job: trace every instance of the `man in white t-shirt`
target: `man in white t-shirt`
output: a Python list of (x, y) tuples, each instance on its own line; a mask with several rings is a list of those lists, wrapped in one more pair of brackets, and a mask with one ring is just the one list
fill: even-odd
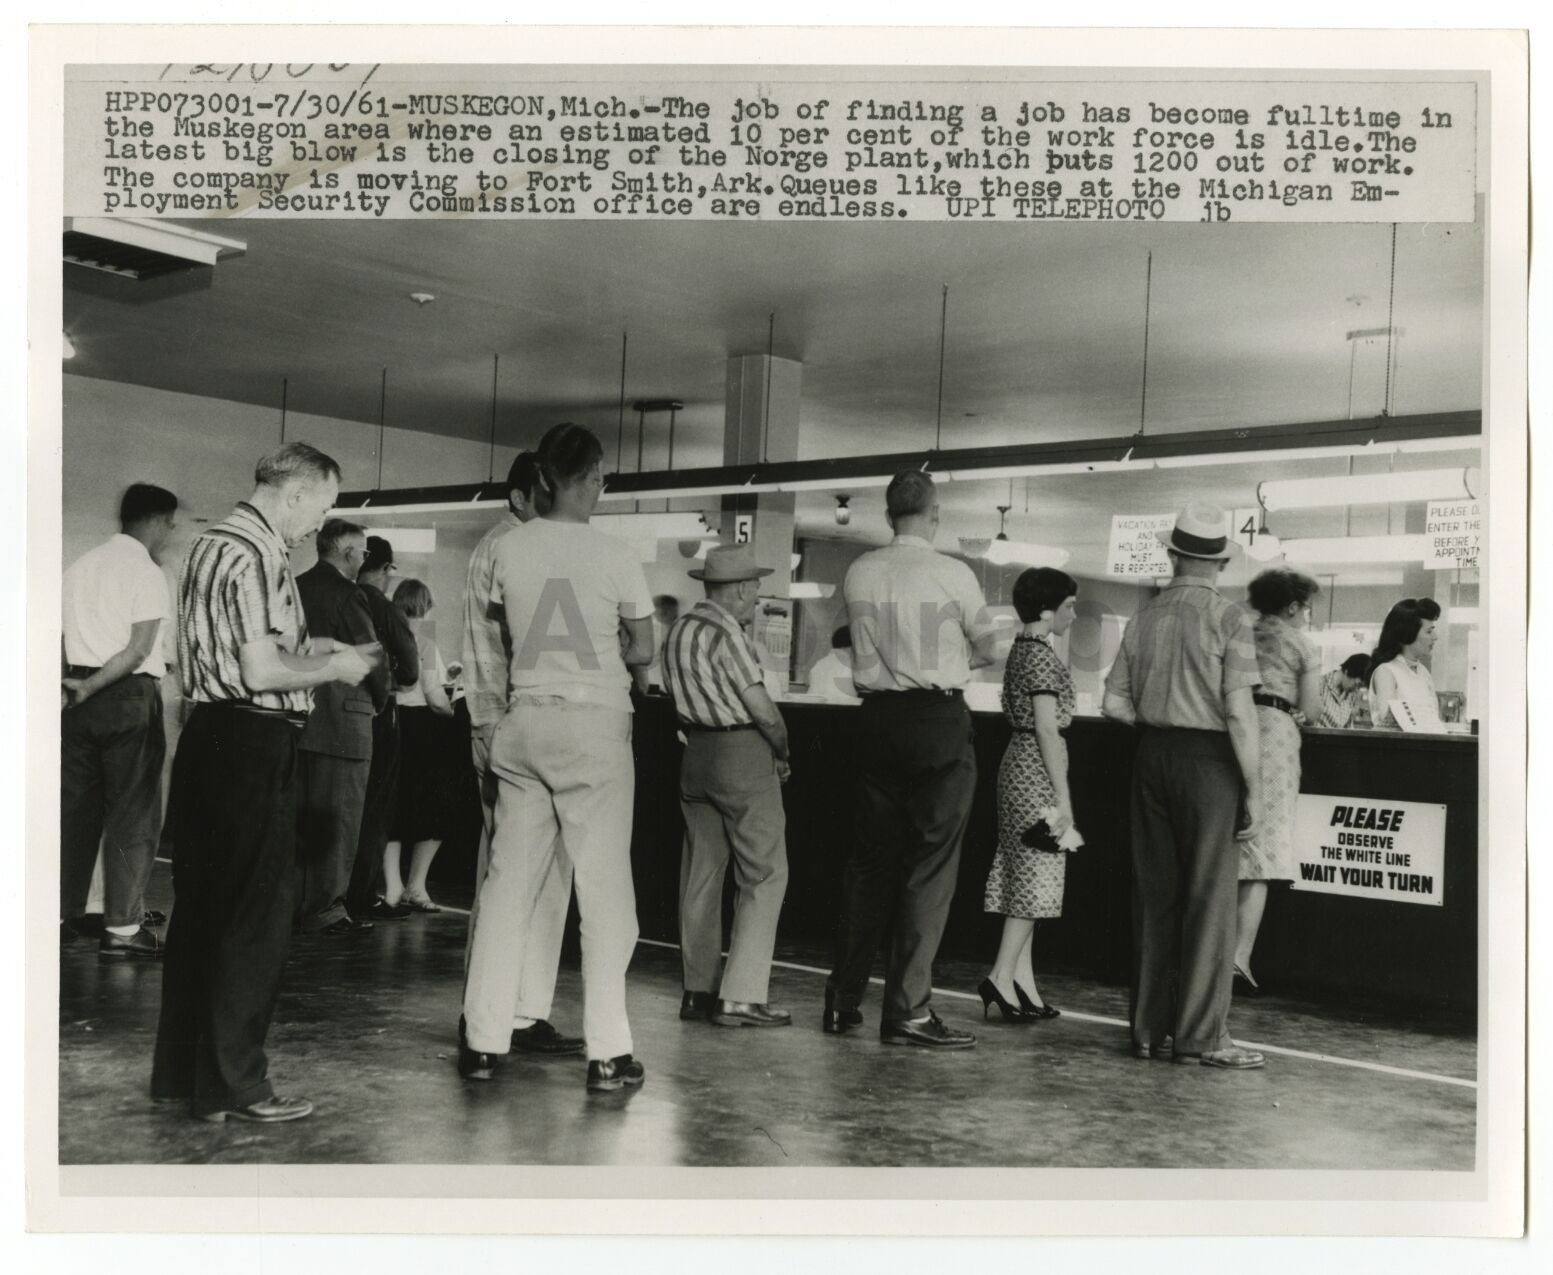
[(166, 748), (159, 680), (166, 670), (160, 642), (161, 625), (171, 614), (168, 586), (159, 562), (174, 533), (178, 498), (160, 487), (137, 483), (125, 490), (120, 509), (121, 532), (79, 558), (63, 577), (63, 703), (61, 723), (61, 919), (69, 925), (83, 915), (100, 843), (103, 847), (105, 886), (104, 931), (99, 943), (100, 959), (155, 958), (164, 955), (160, 938), (144, 925), (144, 891), (161, 831), (161, 780)]
[(465, 1030), (460, 1043), (459, 1072), (468, 1079), (491, 1080), (499, 1057), (511, 1048), (512, 1017), (539, 884), (556, 869), (573, 874), (580, 917), (589, 1091), (604, 1091), (642, 1083), (645, 1069), (634, 1057), (625, 1000), (625, 974), (638, 934), (630, 859), (635, 777), (631, 741), (631, 668), (651, 662), (653, 604), (641, 563), (627, 545), (586, 525), (602, 489), (602, 447), (590, 432), (569, 422), (549, 430), (538, 449), (541, 484), (552, 500), (548, 512), (496, 544), (494, 575), (510, 637), (509, 705), (491, 740), (489, 766), (497, 781), (495, 824), (487, 867), (475, 901), (464, 1000)]

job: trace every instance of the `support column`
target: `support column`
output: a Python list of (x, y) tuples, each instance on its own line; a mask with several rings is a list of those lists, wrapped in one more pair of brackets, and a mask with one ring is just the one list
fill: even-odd
[[(746, 355), (727, 360), (724, 463), (728, 465), (797, 460), (802, 367), (800, 362), (766, 355)], [(796, 497), (789, 494), (766, 493), (722, 498), (722, 532), (724, 541), (753, 543), (758, 563), (774, 572), (762, 581), (762, 596), (754, 630), (768, 669), (776, 678), (779, 690), (785, 691), (791, 670), (792, 604), (787, 598), (794, 541)]]

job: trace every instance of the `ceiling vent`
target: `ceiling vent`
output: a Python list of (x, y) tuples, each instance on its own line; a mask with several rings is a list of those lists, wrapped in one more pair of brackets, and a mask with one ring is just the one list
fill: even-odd
[(246, 252), (246, 243), (174, 225), (135, 219), (67, 218), (64, 223), (63, 254), (65, 262), (123, 279), (143, 281), (205, 267)]

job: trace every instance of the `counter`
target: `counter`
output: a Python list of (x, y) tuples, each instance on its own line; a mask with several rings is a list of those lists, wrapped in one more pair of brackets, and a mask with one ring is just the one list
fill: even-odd
[[(1329, 1000), (1373, 999), (1470, 1011), (1475, 1007), (1477, 982), (1477, 739), (1470, 736), (1410, 736), (1395, 732), (1311, 730), (1304, 735), (1303, 792), (1442, 804), (1446, 807), (1443, 906), (1354, 898), (1274, 887), (1259, 940), (1254, 967), (1268, 986), (1307, 992)], [(1133, 729), (1097, 718), (1080, 718), (1068, 730), (1074, 815), (1088, 845), (1070, 857), (1064, 916), (1037, 925), (1036, 967), (1069, 969), (1120, 984), (1129, 978), (1131, 944), (1128, 797), (1137, 734)], [(787, 703), (782, 706), (792, 742), (793, 775), (786, 789), (790, 881), (778, 939), (801, 939), (829, 950), (849, 836), (858, 709), (847, 705)], [(643, 937), (676, 941), (681, 823), (676, 793), (679, 751), (670, 704), (656, 697), (640, 706), (635, 735), (638, 781), (633, 860)], [(974, 713), (979, 782), (942, 954), (989, 962), (996, 949), (1001, 919), (982, 912), (982, 889), (996, 842), (995, 772), (1010, 732), (1000, 713)]]

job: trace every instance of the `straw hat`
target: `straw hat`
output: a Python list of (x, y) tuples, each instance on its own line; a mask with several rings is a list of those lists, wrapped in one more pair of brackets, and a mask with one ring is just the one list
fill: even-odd
[(688, 572), (690, 577), (710, 584), (729, 583), (761, 578), (772, 573), (774, 569), (761, 567), (756, 562), (753, 547), (747, 544), (733, 545), (720, 545), (708, 550), (704, 569), (693, 569)]
[(1207, 560), (1231, 559), (1241, 552), (1241, 545), (1230, 538), (1231, 518), (1225, 510), (1211, 502), (1197, 501), (1189, 504), (1181, 510), (1171, 531), (1155, 533), (1166, 549), (1185, 557)]

